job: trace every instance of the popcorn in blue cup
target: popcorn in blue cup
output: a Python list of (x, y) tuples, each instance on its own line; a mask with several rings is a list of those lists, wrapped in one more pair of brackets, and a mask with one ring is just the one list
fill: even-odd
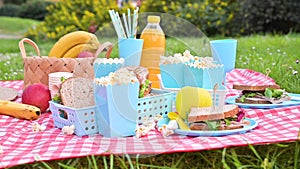
[(214, 85), (217, 84), (220, 86), (225, 84), (225, 76), (224, 65), (220, 64), (215, 61), (214, 61), (212, 57), (203, 57), (198, 59), (200, 60), (196, 60), (187, 64), (186, 65), (184, 69), (184, 82), (186, 86), (200, 87), (202, 88), (209, 89), (213, 89)]
[(138, 112), (137, 113), (138, 100), (139, 88), (139, 84), (138, 80), (133, 72), (128, 71), (127, 73), (125, 70), (121, 72), (115, 72), (111, 73), (107, 76), (99, 78), (95, 78), (94, 83), (94, 94), (96, 105), (96, 119), (99, 131), (99, 133), (105, 137), (122, 137), (135, 135), (136, 124)]
[(185, 64), (194, 60), (198, 60), (197, 56), (194, 56), (190, 54), (190, 51), (186, 50), (183, 54), (179, 53), (174, 54), (174, 56), (168, 56), (170, 57), (162, 56), (160, 58), (160, 70), (163, 87), (168, 88), (180, 88), (185, 86), (184, 81), (184, 70)]

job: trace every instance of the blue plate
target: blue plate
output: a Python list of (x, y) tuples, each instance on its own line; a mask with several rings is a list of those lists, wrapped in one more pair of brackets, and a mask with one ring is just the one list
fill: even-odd
[(249, 121), (250, 123), (251, 124), (239, 129), (227, 130), (222, 130), (210, 131), (192, 130), (184, 130), (178, 129), (174, 130), (174, 133), (177, 134), (188, 136), (198, 137), (199, 136), (212, 137), (223, 136), (237, 134), (242, 134), (247, 132), (253, 129), (258, 126), (258, 123), (254, 120), (249, 118), (245, 118), (245, 120)]
[[(246, 108), (261, 109), (266, 109), (277, 108), (291, 106), (300, 105), (300, 94), (295, 94), (289, 93), (288, 95), (292, 97), (292, 100), (288, 101), (285, 101), (279, 104), (254, 104), (240, 103), (236, 103), (236, 101), (235, 101), (238, 96), (235, 96), (229, 97), (226, 99), (226, 103), (231, 104), (235, 104), (242, 108)], [(294, 100), (293, 101), (293, 97), (298, 98)]]

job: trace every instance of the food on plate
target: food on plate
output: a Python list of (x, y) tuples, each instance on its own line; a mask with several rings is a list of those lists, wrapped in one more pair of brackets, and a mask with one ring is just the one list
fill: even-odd
[(125, 70), (125, 71), (129, 71), (134, 73), (138, 80), (140, 85), (139, 96), (139, 98), (142, 98), (149, 95), (151, 90), (151, 84), (152, 84), (148, 78), (149, 78), (149, 72), (147, 68), (139, 66), (126, 66), (117, 70), (115, 73), (117, 73), (121, 72)]
[(212, 107), (208, 107), (198, 108), (200, 107), (191, 108), (191, 112), (188, 115), (188, 122), (191, 130), (229, 130), (242, 128), (246, 125), (249, 125), (249, 122), (244, 120), (245, 113), (242, 111), (240, 111), (237, 105), (224, 105), (224, 107), (223, 111), (215, 111)]
[(41, 113), (41, 111), (38, 107), (26, 104), (18, 103), (9, 101), (1, 100), (0, 101), (0, 114), (11, 116), (16, 118), (30, 120), (34, 120), (38, 119)]
[(187, 115), (190, 111), (192, 107), (208, 107), (212, 106), (212, 98), (209, 92), (206, 90), (202, 88), (187, 86), (186, 86), (182, 88), (181, 89), (177, 94), (176, 99), (176, 109), (181, 118), (186, 119), (187, 117)]
[(0, 100), (5, 100), (10, 101), (16, 99), (18, 95), (18, 91), (16, 89), (5, 87), (1, 87), (0, 85)]
[(64, 58), (77, 58), (80, 53), (84, 51), (88, 51), (94, 53), (96, 53), (97, 49), (100, 44), (98, 40), (96, 35), (85, 31), (74, 31), (63, 36), (54, 44), (50, 51), (48, 55), (49, 57)]
[(241, 90), (242, 91), (239, 97), (237, 98), (236, 99), (236, 103), (258, 104), (278, 104), (291, 99), (288, 95), (286, 91), (282, 89), (280, 89), (280, 86), (276, 85), (262, 85), (258, 86), (242, 85), (233, 85), (233, 89)]
[(30, 85), (25, 88), (22, 94), (22, 103), (32, 105), (37, 107), (40, 108), (41, 112), (46, 112), (46, 111), (49, 107), (49, 101), (51, 100), (51, 96), (49, 88), (45, 85), (40, 83), (37, 83)]
[(95, 104), (94, 98), (93, 83), (93, 79), (89, 78), (79, 77), (71, 77), (64, 81), (61, 85), (60, 92), (60, 96), (62, 101), (62, 105), (74, 108), (80, 108), (94, 106)]

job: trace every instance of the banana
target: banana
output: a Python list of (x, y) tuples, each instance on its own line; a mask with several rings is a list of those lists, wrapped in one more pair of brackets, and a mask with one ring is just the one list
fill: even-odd
[(38, 107), (26, 104), (23, 104), (9, 101), (1, 100), (0, 101), (0, 114), (6, 115), (14, 117), (21, 119), (31, 120), (35, 120), (38, 119), (41, 113), (40, 109)]
[(50, 51), (48, 55), (50, 57), (54, 57), (61, 58), (65, 56), (67, 52), (73, 48), (74, 47), (80, 44), (87, 44), (94, 50), (96, 50), (98, 47), (100, 43), (99, 42), (96, 35), (85, 31), (74, 31), (63, 36), (54, 44)]
[(94, 49), (94, 47), (90, 44), (79, 44), (75, 46), (68, 50), (62, 57), (65, 58), (77, 58), (80, 53), (84, 51), (89, 51), (93, 53), (97, 52), (96, 51), (96, 49)]

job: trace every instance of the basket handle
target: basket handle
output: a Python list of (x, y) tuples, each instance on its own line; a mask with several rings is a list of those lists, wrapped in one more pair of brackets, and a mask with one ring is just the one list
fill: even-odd
[(105, 55), (105, 58), (110, 58), (110, 54), (111, 54), (113, 48), (113, 44), (109, 42), (105, 42), (105, 43), (99, 45), (99, 46), (95, 54), (95, 58), (97, 58), (100, 53), (106, 50), (107, 51)]
[(29, 44), (33, 47), (34, 47), (35, 50), (39, 57), (41, 57), (39, 48), (38, 47), (36, 43), (30, 39), (28, 38), (24, 38), (20, 40), (19, 43), (19, 47), (21, 54), (22, 57), (25, 58), (27, 57), (25, 48), (24, 43), (25, 42)]

